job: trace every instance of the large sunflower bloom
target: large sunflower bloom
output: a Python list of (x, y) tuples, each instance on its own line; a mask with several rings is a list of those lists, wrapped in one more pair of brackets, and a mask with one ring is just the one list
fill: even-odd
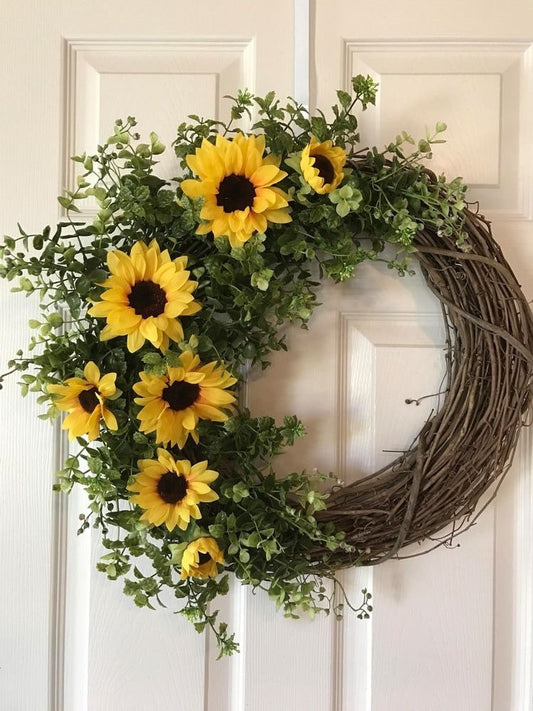
[(139, 472), (136, 476), (134, 482), (128, 486), (128, 490), (136, 494), (130, 498), (131, 502), (146, 510), (140, 518), (156, 525), (166, 524), (167, 530), (171, 531), (177, 526), (184, 531), (192, 519), (200, 519), (201, 515), (198, 504), (217, 500), (219, 495), (208, 486), (220, 475), (216, 471), (207, 469), (207, 460), (191, 465), (189, 460), (175, 460), (170, 453), (160, 447), (157, 451), (158, 460), (138, 460)]
[(184, 180), (181, 184), (183, 192), (190, 198), (201, 196), (205, 200), (199, 216), (206, 221), (197, 228), (197, 234), (213, 233), (214, 237), (227, 236), (232, 247), (242, 246), (255, 232), (264, 233), (269, 223), (286, 223), (291, 220), (288, 210), (288, 194), (274, 186), (288, 174), (278, 169), (279, 160), (271, 155), (264, 158), (265, 140), (263, 135), (246, 137), (238, 133), (231, 141), (218, 134), (214, 145), (205, 138), (195, 154), (187, 157), (187, 163), (199, 180)]
[(195, 577), (204, 579), (217, 576), (218, 572), (217, 564), (224, 564), (224, 556), (218, 545), (217, 541), (211, 537), (201, 537), (190, 543), (185, 550), (182, 559), (181, 580), (190, 577)]
[(107, 427), (111, 430), (118, 430), (117, 420), (114, 415), (107, 407), (105, 403), (107, 398), (113, 397), (117, 392), (115, 382), (117, 373), (109, 373), (101, 377), (99, 369), (94, 362), (89, 361), (84, 368), (84, 378), (73, 377), (68, 379), (62, 384), (52, 384), (48, 386), (48, 390), (51, 394), (61, 396), (61, 399), (55, 401), (55, 405), (61, 410), (69, 413), (63, 422), (62, 429), (69, 429), (69, 440), (87, 434), (90, 442), (99, 436), (100, 421), (103, 419)]
[(192, 293), (198, 284), (188, 279), (190, 274), (186, 269), (187, 259), (184, 255), (172, 261), (167, 249), (162, 252), (154, 239), (149, 246), (142, 242), (137, 242), (132, 248), (129, 256), (120, 250), (108, 252), (107, 261), (111, 276), (101, 285), (108, 288), (102, 295), (102, 300), (94, 305), (88, 312), (91, 316), (106, 317), (107, 324), (100, 334), (100, 340), (104, 341), (119, 336), (127, 336), (127, 347), (130, 352), (135, 352), (143, 346), (146, 339), (164, 352), (168, 348), (169, 340), (178, 341), (184, 338), (182, 325), (177, 317), (196, 313), (201, 307), (193, 298)]
[(341, 148), (332, 146), (331, 139), (321, 143), (312, 135), (310, 143), (302, 150), (300, 165), (304, 178), (317, 194), (329, 193), (336, 189), (344, 177), (343, 168), (346, 161), (346, 152)]
[(136, 404), (143, 406), (137, 417), (141, 420), (140, 431), (146, 433), (156, 432), (156, 442), (174, 445), (183, 448), (189, 435), (198, 443), (198, 436), (196, 429), (199, 419), (206, 419), (220, 422), (227, 420), (228, 416), (225, 412), (235, 400), (235, 395), (224, 390), (234, 384), (237, 380), (222, 366), (217, 366), (215, 361), (201, 367), (199, 358), (187, 350), (180, 357), (181, 367), (168, 367), (167, 374), (160, 376), (140, 372), (141, 381), (136, 383), (132, 388), (140, 397), (134, 399)]

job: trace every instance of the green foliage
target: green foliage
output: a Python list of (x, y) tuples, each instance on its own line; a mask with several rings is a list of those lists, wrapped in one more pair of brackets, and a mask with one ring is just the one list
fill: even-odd
[[(193, 462), (206, 460), (221, 475), (214, 486), (220, 498), (202, 507), (202, 518), (183, 531), (141, 522), (141, 510), (129, 503), (128, 481), (138, 472), (137, 460), (156, 457), (155, 436), (140, 433), (132, 388), (141, 369), (157, 375), (178, 364), (179, 355), (186, 349), (198, 354), (203, 362), (220, 361), (237, 376), (254, 363), (267, 368), (270, 352), (287, 348), (280, 326), (293, 322), (305, 327), (317, 303), (318, 276), (340, 281), (353, 277), (360, 262), (381, 259), (401, 274), (408, 273), (414, 238), (425, 224), (463, 243), (464, 184), (432, 175), (423, 165), (446, 126), (440, 123), (418, 143), (404, 131), (384, 149), (360, 149), (356, 110), (375, 103), (377, 86), (370, 77), (354, 77), (351, 94), (340, 90), (330, 120), (321, 111), (312, 116), (292, 98), (282, 104), (272, 91), (262, 98), (242, 90), (233, 98), (230, 124), (194, 116), (179, 125), (173, 148), (180, 168), (191, 178), (187, 160), (205, 140), (213, 142), (218, 133), (230, 138), (239, 131), (234, 122), (253, 121), (251, 132), (265, 135), (267, 153), (277, 156), (286, 175), (278, 186), (290, 196), (291, 222), (270, 225), (265, 234), (257, 234), (237, 248), (231, 248), (227, 238), (195, 235), (203, 199), (188, 199), (178, 179), (167, 181), (156, 176), (157, 158), (166, 149), (154, 132), (142, 143), (132, 117), (117, 121), (112, 135), (92, 153), (73, 157), (79, 168), (77, 187), (58, 198), (65, 216), (57, 226), (29, 236), (19, 225), (19, 236), (5, 238), (0, 250), (0, 275), (15, 283), (12, 290), (39, 296), (41, 314), (29, 322), (33, 333), (27, 356), (20, 350), (9, 363), (9, 372), (20, 372), (22, 395), (35, 391), (46, 409), (40, 417), (53, 420), (60, 413), (47, 387), (81, 374), (88, 360), (97, 363), (102, 373), (117, 372), (118, 395), (108, 404), (118, 421), (116, 433), (102, 428), (98, 444), (79, 437), (79, 454), (68, 457), (58, 476), (56, 488), (67, 493), (77, 483), (87, 491), (90, 510), (80, 518), (80, 533), (92, 525), (102, 530), (105, 552), (97, 567), (111, 579), (124, 578), (124, 591), (139, 606), (155, 607), (166, 587), (176, 596), (182, 613), (201, 631), (209, 626), (216, 634), (221, 654), (232, 654), (238, 645), (209, 604), (229, 589), (227, 575), (206, 579), (180, 578), (181, 557), (188, 542), (202, 536), (214, 536), (225, 555), (225, 569), (245, 584), (264, 589), (289, 617), (326, 610), (340, 616), (345, 601), (328, 555), (340, 550), (359, 557), (332, 525), (321, 525), (316, 514), (326, 506), (330, 476), (296, 471), (280, 479), (274, 473), (272, 460), (305, 432), (301, 422), (289, 415), (280, 426), (270, 417), (254, 418), (241, 409), (225, 423), (202, 421), (199, 427), (199, 444), (187, 443), (181, 454)], [(128, 353), (124, 337), (101, 342), (102, 322), (87, 315), (88, 304), (99, 300), (108, 271), (106, 260), (109, 249), (129, 251), (136, 242), (154, 240), (174, 257), (185, 255), (197, 286), (195, 297), (203, 309), (183, 323), (186, 337), (163, 354), (146, 344), (138, 353)], [(301, 175), (300, 156), (312, 136), (346, 150), (347, 160), (341, 185), (326, 195), (317, 194)], [(89, 198), (98, 206), (91, 224), (78, 218)], [(368, 617), (370, 594), (364, 590), (358, 617)], [(382, 254), (388, 243), (398, 251), (386, 260)], [(316, 548), (325, 552), (317, 561)], [(332, 587), (322, 581), (332, 577)]]

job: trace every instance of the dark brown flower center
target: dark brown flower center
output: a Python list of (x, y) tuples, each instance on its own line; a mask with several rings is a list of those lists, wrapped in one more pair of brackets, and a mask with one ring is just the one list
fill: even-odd
[(325, 184), (330, 184), (333, 182), (335, 173), (332, 163), (323, 155), (315, 155), (314, 158), (315, 159), (314, 166), (318, 171), (319, 177), (323, 179)]
[(187, 490), (187, 481), (184, 476), (168, 470), (159, 480), (157, 486), (157, 490), (161, 498), (168, 504), (175, 504), (182, 500), (186, 496)]
[(208, 562), (212, 559), (209, 553), (199, 552), (198, 555), (198, 565), (202, 565)]
[(92, 387), (91, 389), (83, 391), (79, 393), (78, 398), (80, 404), (84, 410), (88, 413), (92, 413), (96, 407), (99, 403), (97, 396), (97, 392), (98, 392), (96, 387)]
[(130, 306), (134, 309), (136, 314), (146, 318), (151, 316), (155, 317), (163, 313), (167, 302), (165, 291), (157, 284), (151, 281), (138, 281), (132, 288), (128, 297)]
[(193, 384), (183, 381), (176, 381), (162, 391), (162, 399), (166, 401), (172, 410), (178, 411), (186, 409), (196, 401), (200, 392), (200, 386), (197, 384)]
[(223, 179), (219, 185), (218, 193), (216, 197), (217, 205), (222, 207), (225, 213), (230, 213), (239, 210), (243, 210), (247, 207), (252, 207), (255, 196), (255, 187), (245, 176), (232, 174)]

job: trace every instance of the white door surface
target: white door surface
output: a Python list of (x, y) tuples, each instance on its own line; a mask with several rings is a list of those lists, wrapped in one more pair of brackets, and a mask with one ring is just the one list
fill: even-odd
[[(127, 711), (179, 709), (202, 711), (527, 711), (533, 710), (533, 499), (531, 430), (524, 431), (514, 464), (495, 501), (452, 549), (440, 548), (423, 557), (419, 546), (401, 552), (413, 558), (343, 573), (345, 588), (356, 603), (364, 586), (372, 590), (374, 610), (370, 620), (321, 618), (286, 621), (266, 597), (234, 585), (220, 611), (238, 635), (241, 653), (218, 662), (213, 643), (171, 610), (140, 610), (94, 567), (101, 552), (95, 531), (75, 536), (84, 496), (63, 497), (52, 492), (53, 475), (65, 453), (65, 442), (55, 429), (37, 419), (39, 408), (31, 396), (22, 401), (14, 378), (0, 391), (0, 711)], [(435, 155), (434, 170), (462, 176), (471, 186), (469, 200), (479, 201), (529, 300), (533, 296), (533, 6), (525, 0), (491, 3), (337, 0), (218, 0), (114, 1), (21, 0), (0, 5), (0, 136), (0, 234), (15, 234), (19, 221), (29, 233), (61, 218), (55, 197), (74, 180), (68, 156), (90, 148), (110, 133), (115, 117), (135, 115), (141, 132), (156, 130), (169, 145), (178, 122), (191, 113), (224, 118), (227, 106), (222, 97), (246, 86), (260, 95), (271, 89), (324, 108), (333, 102), (335, 88), (348, 89), (352, 74), (371, 74), (380, 84), (378, 103), (361, 120), (362, 141), (382, 146), (404, 129), (418, 136), (437, 121), (447, 121), (447, 141)], [(363, 265), (352, 282), (336, 287), (325, 285), (309, 331), (288, 331), (289, 353), (277, 354), (267, 374), (250, 373), (248, 400), (254, 413), (299, 414), (310, 434), (278, 463), (280, 474), (292, 468), (334, 471), (347, 481), (374, 471), (408, 446), (438, 399), (429, 397), (417, 405), (404, 402), (439, 391), (443, 370), (443, 339), (440, 308), (420, 276), (400, 278), (378, 264)], [(38, 306), (0, 283), (1, 368), (29, 339), (28, 321)], [(170, 176), (175, 172), (169, 151), (162, 169)]]

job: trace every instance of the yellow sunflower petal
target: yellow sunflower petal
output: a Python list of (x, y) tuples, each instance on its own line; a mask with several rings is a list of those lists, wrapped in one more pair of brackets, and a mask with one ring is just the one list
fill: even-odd
[(108, 373), (101, 378), (98, 384), (98, 389), (101, 394), (106, 397), (110, 397), (114, 395), (116, 391), (116, 387), (115, 383), (117, 375), (116, 373)]
[(135, 270), (129, 257), (124, 253), (119, 250), (115, 250), (114, 252), (110, 252), (107, 259), (109, 268), (112, 273), (117, 275), (125, 280), (130, 284), (134, 283), (136, 279), (135, 274)]
[(110, 302), (117, 304), (125, 305), (129, 305), (129, 303), (126, 291), (124, 288), (119, 288), (111, 284), (110, 287), (107, 291), (102, 294), (102, 300)]
[(292, 219), (289, 213), (286, 209), (280, 209), (278, 210), (270, 210), (265, 213), (265, 217), (266, 217), (268, 221), (281, 224), (290, 222)]
[(159, 332), (152, 318), (148, 319), (143, 319), (140, 325), (139, 331), (142, 336), (147, 339), (151, 341), (155, 346), (159, 339)]
[[(144, 280), (153, 280), (155, 272), (157, 271), (160, 263), (160, 251), (157, 243), (153, 243), (147, 250), (145, 254), (145, 261)], [(162, 285), (159, 281), (158, 283)]]
[(184, 375), (183, 379), (187, 382), (193, 384), (198, 384), (202, 382), (206, 377), (204, 373), (197, 371), (188, 372)]
[(89, 418), (89, 414), (83, 411), (74, 411), (66, 417), (62, 425), (62, 429), (69, 429), (69, 439), (71, 440), (84, 434), (87, 432), (87, 425)]
[(138, 330), (131, 333), (127, 335), (127, 346), (128, 350), (132, 353), (137, 351), (143, 346), (145, 341), (145, 337), (141, 334), (142, 333)]
[(159, 463), (169, 471), (176, 469), (176, 463), (170, 452), (162, 448), (157, 448), (157, 454)]
[(278, 182), (288, 174), (280, 170), (275, 165), (263, 165), (255, 171), (250, 177), (250, 179), (254, 186), (261, 187), (272, 184), (274, 182)]
[[(189, 350), (184, 352), (180, 356), (180, 360), (185, 371), (189, 371), (197, 368), (200, 363), (200, 358), (191, 351)], [(168, 374), (173, 373), (173, 369), (171, 369)]]
[(88, 310), (88, 314), (92, 316), (99, 317), (106, 317), (109, 312), (113, 310), (113, 304), (103, 301), (95, 304)]
[(222, 216), (223, 208), (218, 205), (213, 201), (205, 204), (202, 208), (200, 212), (200, 217), (205, 220), (212, 220)]
[(192, 431), (196, 426), (197, 422), (197, 418), (194, 412), (191, 408), (187, 408), (184, 412), (182, 420), (182, 426), (187, 430)]
[(214, 421), (225, 422), (228, 418), (228, 416), (218, 409), (212, 406), (205, 404), (198, 403), (194, 406), (199, 416), (204, 419), (208, 419)]
[[(193, 489), (197, 494), (202, 495), (208, 495), (211, 490), (207, 483), (202, 482), (198, 481), (191, 484), (191, 489)], [(218, 499), (218, 495), (213, 491), (215, 498), (210, 500), (214, 500)], [(205, 499), (202, 500), (205, 501)]]
[[(201, 310), (202, 307), (201, 304), (195, 301), (192, 301), (183, 308), (182, 314), (187, 316), (189, 315), (193, 315)], [(176, 340), (180, 340), (178, 339), (173, 339)]]
[(118, 424), (115, 416), (110, 410), (103, 406), (102, 411), (102, 417), (106, 425), (110, 430), (115, 431), (118, 429)]
[(144, 243), (138, 242), (132, 247), (130, 259), (132, 264), (135, 271), (135, 281), (142, 281), (145, 277), (146, 262), (145, 257), (146, 251)]
[(104, 328), (100, 333), (100, 340), (103, 341), (109, 340), (117, 335), (115, 331), (112, 327), (112, 326), (108, 324)]
[(212, 231), (212, 228), (211, 223), (201, 223), (197, 228), (195, 232), (200, 235), (207, 234)]
[(232, 393), (225, 392), (224, 390), (217, 388), (207, 388), (201, 387), (201, 402), (207, 404), (216, 405), (214, 406), (230, 404), (236, 400)]
[(102, 417), (101, 408), (97, 407), (89, 417), (87, 424), (87, 435), (90, 442), (94, 440), (99, 436), (100, 420)]

